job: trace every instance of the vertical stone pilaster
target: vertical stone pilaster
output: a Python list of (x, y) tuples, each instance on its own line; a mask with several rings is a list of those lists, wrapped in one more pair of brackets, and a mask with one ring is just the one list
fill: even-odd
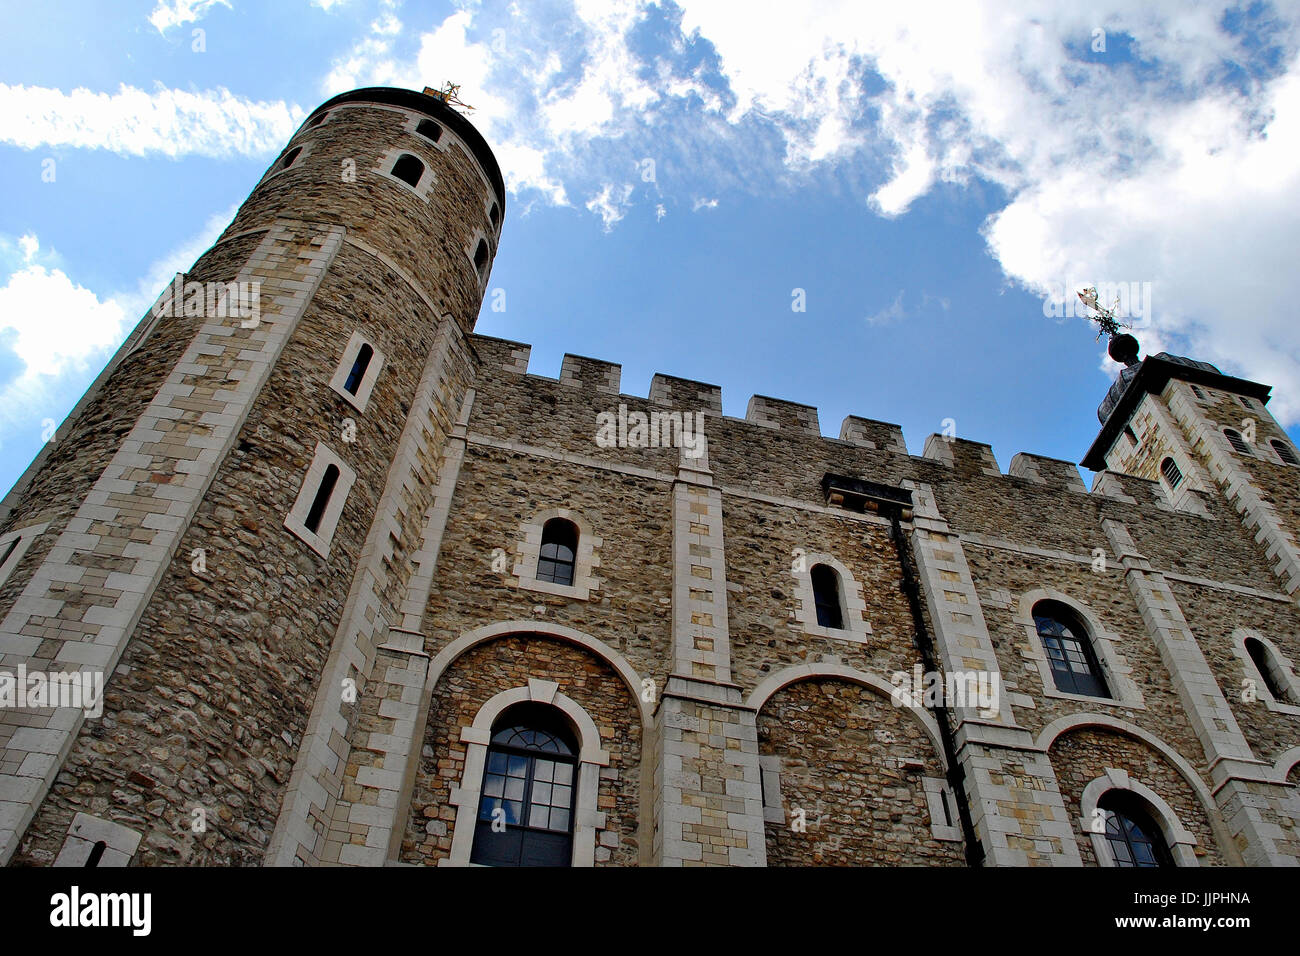
[(931, 489), (923, 484), (915, 487), (912, 544), (920, 586), (933, 624), (938, 664), (945, 672), (974, 670), (1000, 674), (998, 711), (983, 713), (975, 706), (951, 707), (957, 752), (972, 823), (988, 866), (1081, 865), (1077, 844), (1054, 771), (1047, 755), (1037, 748), (1030, 733), (1016, 724), (1002, 675), (959, 534), (952, 530), (938, 509)]
[(651, 859), (664, 866), (705, 865), (761, 866), (766, 864), (756, 714), (743, 706), (741, 688), (731, 682), (731, 660), (727, 610), (725, 545), (723, 541), (721, 492), (713, 486), (707, 455), (694, 459), (682, 457), (673, 499), (673, 659), (671, 672), (656, 712), (656, 738), (660, 750), (653, 785), (655, 825)]
[(1202, 745), (1216, 800), (1244, 861), (1249, 865), (1300, 865), (1300, 814), (1292, 789), (1273, 780), (1272, 769), (1255, 757), (1230, 708), (1199, 645), (1163, 575), (1153, 570), (1143, 555), (1138, 552), (1124, 524), (1110, 519), (1102, 521), (1113, 550), (1125, 568), (1125, 579), (1151, 637), (1170, 675), (1187, 720)]

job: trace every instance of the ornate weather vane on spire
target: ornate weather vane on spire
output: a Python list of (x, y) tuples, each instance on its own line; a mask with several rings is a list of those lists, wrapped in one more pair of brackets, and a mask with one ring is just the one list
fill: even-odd
[(1110, 337), (1108, 353), (1113, 360), (1130, 366), (1138, 364), (1139, 343), (1136, 338), (1121, 330), (1132, 327), (1120, 322), (1116, 316), (1116, 308), (1119, 304), (1118, 296), (1112, 307), (1108, 308), (1098, 302), (1098, 294), (1094, 285), (1077, 292), (1080, 301), (1098, 314), (1090, 316), (1091, 321), (1097, 322), (1100, 328), (1097, 337), (1098, 341), (1103, 333)]

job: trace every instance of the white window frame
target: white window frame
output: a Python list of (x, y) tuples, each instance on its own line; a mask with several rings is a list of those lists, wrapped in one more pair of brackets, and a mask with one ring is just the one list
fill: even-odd
[[(594, 533), (591, 523), (576, 511), (559, 507), (541, 512), (520, 527), (520, 535), (515, 544), (516, 559), (511, 572), (517, 586), (522, 589), (586, 601), (590, 599), (591, 592), (599, 590), (604, 581), (593, 573), (600, 566), (599, 551), (604, 539)], [(539, 562), (543, 530), (547, 522), (556, 517), (571, 522), (578, 528), (578, 546), (575, 555), (574, 582), (571, 586), (537, 580), (536, 576)]]
[(10, 531), (0, 537), (0, 555), (8, 550), (11, 543), (17, 540), (17, 544), (0, 566), (0, 587), (6, 582), (36, 538), (48, 527), (49, 521)]
[(777, 755), (759, 755), (759, 761), (764, 822), (784, 825), (786, 821), (781, 792), (781, 758)]
[[(923, 777), (922, 782), (931, 819), (931, 832), (935, 839), (948, 842), (959, 842), (964, 839), (959, 823), (959, 812), (953, 792), (945, 779), (938, 777)], [(944, 822), (950, 814), (954, 822), (950, 824)], [(945, 799), (949, 809), (945, 811)]]
[(1258, 640), (1265, 648), (1273, 667), (1273, 677), (1283, 684), (1294, 699), (1300, 700), (1300, 681), (1295, 672), (1294, 666), (1273, 641), (1254, 629), (1238, 628), (1232, 634), (1233, 651), (1242, 662), (1244, 677), (1255, 682), (1257, 701), (1264, 703), (1269, 710), (1300, 717), (1300, 706), (1284, 701), (1277, 700), (1272, 694), (1264, 675), (1260, 673), (1246, 646), (1246, 638)]
[[(313, 460), (306, 472), (293, 507), (283, 523), (286, 528), (310, 547), (322, 558), (328, 558), (333, 536), (351, 488), (356, 478), (355, 472), (332, 449), (318, 441)], [(317, 533), (310, 531), (305, 523), (325, 472), (331, 463), (339, 468), (339, 476), (327, 505), (322, 515)]]
[(1090, 837), (1098, 865), (1111, 868), (1116, 865), (1104, 831), (1095, 832), (1093, 825), (1100, 800), (1108, 791), (1124, 790), (1132, 793), (1143, 801), (1159, 829), (1172, 857), (1179, 867), (1200, 866), (1195, 851), (1198, 839), (1184, 827), (1172, 807), (1152, 789), (1134, 779), (1124, 769), (1104, 768), (1104, 775), (1093, 780), (1085, 787), (1081, 797), (1081, 814), (1079, 821), (1082, 831)]
[[(342, 359), (329, 383), (329, 387), (356, 409), (358, 413), (364, 414), (372, 391), (377, 381), (385, 356), (372, 341), (358, 331), (353, 331), (344, 349)], [(373, 351), (371, 360), (354, 395), (344, 388), (360, 349), (365, 345), (369, 345)]]
[(74, 816), (63, 845), (53, 864), (54, 867), (84, 867), (97, 843), (104, 842), (106, 846), (97, 867), (127, 867), (142, 838), (141, 833), (120, 824), (78, 811)]
[(576, 702), (559, 692), (556, 682), (530, 678), (527, 685), (500, 692), (482, 705), (470, 726), (461, 729), (460, 740), (467, 745), (460, 784), (452, 788), (449, 803), (457, 808), (449, 856), (439, 861), (439, 866), (470, 866), (482, 788), (493, 725), (500, 714), (515, 703), (532, 702), (554, 707), (566, 715), (578, 738), (579, 752), (576, 772), (571, 865), (575, 867), (594, 866), (598, 834), (606, 825), (606, 815), (598, 809), (600, 770), (610, 764), (610, 756), (602, 747), (598, 729), (590, 715)]
[[(1024, 630), (1028, 648), (1021, 647), (1021, 656), (1035, 666), (1042, 683), (1042, 693), (1044, 697), (1131, 709), (1146, 709), (1140, 687), (1130, 678), (1131, 669), (1117, 648), (1120, 637), (1106, 630), (1092, 611), (1064, 593), (1049, 589), (1036, 589), (1018, 594), (1015, 620)], [(1101, 670), (1103, 679), (1112, 696), (1107, 698), (1065, 692), (1058, 689), (1032, 613), (1034, 605), (1046, 600), (1055, 601), (1068, 607), (1082, 622)]]
[[(804, 634), (865, 644), (872, 633), (872, 627), (866, 616), (866, 606), (861, 585), (843, 563), (828, 554), (809, 552), (803, 556), (802, 571), (791, 568), (791, 575), (795, 578), (794, 595), (796, 603), (796, 618)], [(838, 575), (838, 588), (843, 628), (827, 628), (817, 622), (815, 599), (810, 572), (817, 564), (826, 564)]]

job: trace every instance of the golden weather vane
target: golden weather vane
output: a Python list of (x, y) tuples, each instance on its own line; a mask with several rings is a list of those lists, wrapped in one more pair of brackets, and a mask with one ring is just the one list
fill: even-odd
[(464, 112), (472, 112), (474, 108), (459, 98), (460, 85), (446, 81), (441, 88), (426, 87), (423, 92), (427, 95), (432, 96), (441, 100), (448, 105)]

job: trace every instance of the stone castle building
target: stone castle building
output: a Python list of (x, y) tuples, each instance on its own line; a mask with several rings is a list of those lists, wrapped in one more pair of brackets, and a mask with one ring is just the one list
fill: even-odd
[[(937, 434), (913, 457), (897, 426), (851, 415), (831, 440), (808, 405), (754, 395), (744, 420), (724, 415), (717, 386), (656, 374), (645, 395), (623, 393), (619, 365), (566, 354), (558, 380), (528, 372), (529, 346), (473, 333), (505, 215), (503, 176), (481, 135), (436, 96), (368, 88), (335, 97), (310, 115), (225, 232), (146, 316), (0, 506), (0, 704), (0, 860), (12, 865), (798, 865), (1293, 865), (1300, 862), (1300, 458), (1267, 408), (1270, 388), (1166, 353), (1130, 362), (1100, 408), (1101, 431), (1082, 463), (1100, 472), (1089, 492), (1072, 463), (1019, 453), (1004, 474), (986, 444)], [(101, 707), (32, 706), (31, 687), (57, 685), (60, 674), (104, 677)], [(256, 289), (256, 310), (233, 306)]]

